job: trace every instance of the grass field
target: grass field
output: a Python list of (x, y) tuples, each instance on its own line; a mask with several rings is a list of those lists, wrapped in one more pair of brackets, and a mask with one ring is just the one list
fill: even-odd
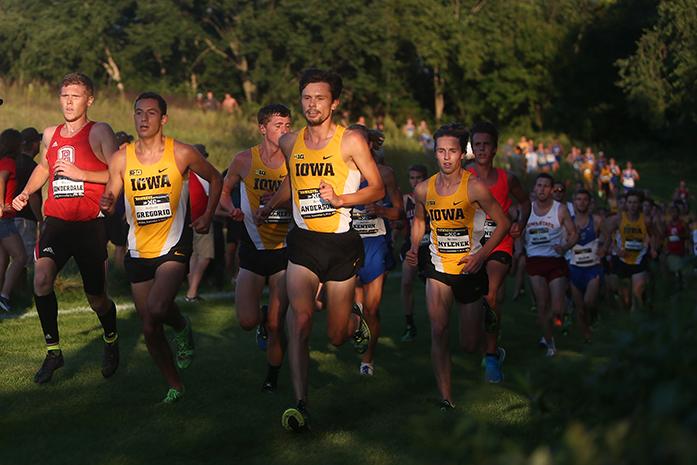
[[(403, 325), (399, 295), (399, 280), (397, 275), (389, 277), (381, 310), (384, 332), (379, 345), (374, 378), (358, 376), (358, 358), (349, 345), (335, 350), (324, 335), (325, 313), (317, 314), (311, 343), (310, 394), (314, 432), (298, 437), (282, 430), (279, 415), (293, 400), (287, 365), (282, 368), (278, 393), (271, 395), (259, 391), (265, 372), (265, 356), (255, 345), (254, 335), (238, 329), (230, 296), (201, 305), (181, 304), (195, 327), (197, 352), (194, 364), (182, 375), (188, 391), (183, 401), (171, 406), (157, 405), (167, 389), (147, 353), (136, 316), (127, 295), (116, 295), (120, 305), (119, 320), (122, 364), (115, 378), (103, 380), (100, 373), (101, 346), (100, 329), (95, 316), (86, 310), (60, 314), (61, 334), (66, 364), (48, 385), (36, 386), (31, 378), (44, 357), (39, 322), (31, 308), (19, 318), (0, 320), (0, 414), (3, 426), (1, 464), (45, 463), (58, 464), (92, 463), (111, 464), (247, 463), (252, 464), (386, 464), (499, 463), (514, 450), (519, 460), (541, 446), (554, 448), (564, 441), (564, 433), (570, 421), (592, 422), (593, 418), (568, 418), (556, 406), (558, 400), (582, 395), (577, 384), (590, 368), (604, 363), (616, 329), (627, 322), (627, 314), (606, 313), (591, 346), (584, 345), (576, 333), (558, 339), (559, 357), (547, 360), (535, 344), (540, 335), (526, 299), (506, 303), (503, 342), (509, 353), (505, 363), (506, 382), (497, 386), (484, 383), (479, 357), (458, 351), (455, 327), (451, 333), (455, 413), (444, 416), (436, 406), (438, 399), (429, 359), (430, 337), (421, 288), (417, 291), (416, 320), (421, 335), (411, 345), (398, 341)], [(549, 379), (569, 379), (569, 383), (563, 391), (540, 392)], [(681, 294), (664, 305), (683, 305), (690, 297)], [(67, 308), (80, 305), (79, 299), (68, 298)]]

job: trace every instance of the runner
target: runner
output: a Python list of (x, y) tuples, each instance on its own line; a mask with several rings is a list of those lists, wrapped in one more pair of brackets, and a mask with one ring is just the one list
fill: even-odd
[[(454, 409), (451, 391), (451, 362), (448, 344), (450, 309), (454, 298), (458, 302), (460, 344), (470, 353), (480, 349), (482, 329), (485, 321), (490, 327), (493, 312), (483, 298), (487, 295), (488, 281), (485, 263), (487, 259), (508, 233), (510, 226), (510, 221), (485, 184), (461, 167), (469, 136), (467, 129), (461, 124), (441, 126), (434, 136), (439, 172), (415, 188), (416, 210), (412, 227), (411, 244), (407, 257), (412, 266), (416, 266), (419, 260), (418, 251), (425, 229), (425, 219), (428, 214), (431, 232), (429, 259), (426, 264), (426, 298), (431, 327), (431, 357), (439, 392), (442, 399), (440, 406), (443, 411)], [(483, 246), (485, 214), (498, 225)], [(496, 352), (487, 355), (496, 357)]]
[[(18, 230), (23, 241), (27, 258), (25, 268), (33, 268), (34, 262), (33, 256), (37, 240), (37, 233), (43, 221), (42, 208), (42, 194), (39, 190), (30, 196), (28, 203), (14, 218), (15, 225)], [(13, 197), (23, 191), (37, 163), (33, 160), (40, 152), (42, 136), (33, 126), (22, 130), (21, 134), (22, 140), (21, 154), (16, 158), (16, 172), (17, 182), (16, 191), (12, 193)]]
[[(401, 194), (397, 185), (393, 169), (383, 164), (381, 147), (384, 140), (383, 132), (367, 129), (363, 126), (353, 125), (348, 128), (362, 133), (367, 141), (385, 187), (386, 194), (384, 198), (373, 204), (355, 206), (352, 210), (352, 226), (361, 236), (364, 249), (364, 262), (358, 273), (358, 281), (356, 289), (356, 302), (361, 308), (370, 329), (371, 338), (367, 351), (363, 355), (359, 370), (360, 375), (372, 376), (374, 372), (373, 361), (381, 327), (380, 323), (379, 306), (382, 299), (385, 278), (388, 271), (394, 267), (394, 260), (392, 254), (390, 221), (401, 220), (403, 207)], [(361, 180), (360, 189), (366, 185), (366, 180)]]
[[(417, 275), (418, 268), (410, 264), (406, 258), (406, 254), (411, 247), (411, 230), (416, 206), (414, 194), (414, 190), (416, 186), (428, 178), (428, 174), (426, 166), (422, 165), (413, 165), (408, 168), (408, 179), (413, 192), (403, 195), (403, 204), (405, 211), (406, 224), (405, 233), (405, 240), (399, 255), (402, 262), (401, 294), (406, 324), (404, 332), (401, 338), (401, 342), (410, 342), (414, 340), (417, 334), (417, 329), (415, 324), (413, 315), (414, 305), (413, 286), (414, 280)], [(430, 238), (430, 231), (426, 230), (421, 242), (419, 252), (421, 257), (427, 257)], [(422, 269), (426, 260), (419, 260)]]
[[(236, 155), (228, 168), (220, 204), (221, 210), (236, 219), (244, 218), (245, 232), (242, 237), (239, 253), (240, 257), (240, 268), (237, 280), (235, 296), (235, 306), (239, 323), (245, 331), (257, 328), (257, 342), (262, 350), (266, 350), (268, 366), (267, 375), (262, 385), (262, 390), (272, 392), (276, 391), (278, 375), (284, 356), (285, 345), (284, 322), (288, 305), (288, 295), (286, 289), (286, 277), (287, 257), (286, 238), (291, 220), (290, 205), (281, 205), (268, 215), (264, 223), (256, 225), (254, 215), (280, 186), (288, 173), (284, 155), (279, 145), (280, 138), (291, 130), (291, 114), (288, 108), (279, 104), (270, 104), (260, 109), (257, 116), (258, 125), (263, 138), (262, 143)], [(235, 208), (232, 202), (231, 191), (241, 182), (241, 208)], [(263, 290), (267, 280), (269, 288), (269, 304), (260, 306)]]
[(34, 297), (47, 348), (47, 354), (41, 367), (35, 375), (34, 381), (39, 384), (49, 383), (55, 370), (64, 365), (58, 329), (58, 305), (54, 288), (56, 276), (70, 258), (74, 258), (82, 277), (84, 291), (90, 306), (97, 314), (103, 330), (104, 348), (101, 373), (106, 378), (111, 377), (118, 369), (119, 357), (116, 309), (114, 302), (107, 296), (105, 283), (106, 231), (104, 220), (99, 208), (99, 201), (108, 178), (108, 161), (117, 148), (113, 131), (107, 123), (89, 121), (87, 111), (94, 101), (93, 82), (82, 73), (70, 73), (63, 78), (59, 95), (65, 123), (46, 128), (43, 133), (40, 160), (23, 190), (11, 203), (17, 212), (26, 206), (30, 195), (39, 191), (48, 180), (48, 195), (44, 204), (45, 220), (37, 248), (34, 275)]
[[(565, 294), (567, 287), (568, 266), (562, 255), (575, 244), (578, 236), (576, 229), (566, 206), (552, 198), (552, 188), (555, 184), (553, 178), (544, 172), (536, 177), (534, 188), (535, 198), (532, 204), (532, 211), (525, 230), (526, 270), (529, 276), (538, 312), (539, 322), (543, 330), (543, 336), (539, 344), (547, 349), (546, 356), (551, 357), (556, 355), (556, 347), (553, 335), (552, 317), (556, 324), (560, 326), (565, 306)], [(565, 239), (561, 238), (566, 233)]]
[[(384, 196), (384, 188), (377, 166), (372, 157), (368, 145), (360, 132), (348, 130), (332, 123), (332, 116), (338, 106), (343, 83), (336, 73), (309, 68), (300, 78), (301, 103), (307, 126), (299, 131), (287, 134), (280, 139), (280, 145), (287, 159), (289, 174), (276, 194), (257, 214), (257, 222), (266, 219), (272, 210), (292, 197), (293, 217), (297, 227), (291, 229), (287, 239), (289, 260), (286, 277), (290, 308), (288, 319), (288, 349), (291, 374), (297, 405), (284, 411), (281, 424), (288, 430), (299, 431), (309, 429), (309, 417), (306, 410), (308, 394), (309, 339), (319, 283), (324, 283), (325, 301), (328, 311), (328, 336), (333, 345), (340, 346), (352, 335), (357, 349), (362, 354), (367, 348), (371, 333), (362, 315), (352, 315), (352, 304), (355, 291), (355, 276), (363, 260), (363, 249), (360, 237), (350, 226), (350, 207), (375, 202)], [(358, 190), (361, 177), (366, 178), (367, 186)]]
[(568, 253), (569, 269), (572, 295), (580, 329), (585, 342), (590, 343), (592, 336), (590, 327), (597, 318), (597, 304), (603, 273), (601, 259), (605, 254), (605, 247), (608, 242), (604, 234), (602, 217), (589, 211), (591, 200), (591, 192), (585, 189), (579, 189), (574, 196), (574, 206), (575, 214), (572, 218), (578, 232), (578, 241)]
[(677, 283), (678, 290), (682, 290), (684, 286), (683, 279), (683, 272), (686, 266), (686, 256), (687, 242), (689, 238), (688, 226), (681, 220), (677, 206), (673, 205), (668, 210), (670, 217), (665, 229), (667, 260), (668, 269)]
[(656, 251), (651, 245), (652, 240), (651, 229), (641, 210), (643, 194), (635, 190), (630, 190), (626, 196), (626, 211), (621, 211), (620, 214), (608, 220), (608, 237), (614, 237), (617, 232), (618, 257), (617, 264), (617, 274), (621, 281), (620, 289), (625, 307), (633, 311), (642, 308), (645, 302), (644, 293), (648, 280), (648, 264), (646, 259), (647, 255), (656, 256)]
[[(489, 283), (486, 297), (487, 309), (485, 331), (486, 350), (485, 363), (485, 379), (491, 383), (499, 383), (504, 379), (500, 367), (506, 351), (497, 345), (500, 332), (502, 311), (501, 307), (505, 294), (504, 282), (512, 262), (514, 239), (520, 237), (530, 214), (530, 200), (528, 194), (522, 187), (516, 176), (502, 169), (493, 167), (493, 163), (498, 144), (498, 129), (490, 123), (482, 122), (474, 125), (471, 130), (471, 141), (475, 156), (475, 164), (468, 170), (483, 181), (495, 199), (509, 218), (509, 210), (512, 204), (511, 196), (521, 205), (516, 220), (512, 224), (509, 232), (493, 250), (486, 260), (485, 265)], [(488, 216), (484, 226), (484, 236), (481, 241), (484, 246), (498, 225)]]
[[(167, 104), (160, 95), (146, 91), (137, 97), (134, 104), (134, 120), (138, 139), (113, 155), (109, 165), (109, 181), (100, 203), (101, 210), (109, 214), (114, 212), (117, 197), (123, 189), (127, 218), (129, 223), (128, 250), (124, 263), (136, 309), (142, 321), (144, 339), (150, 355), (170, 387), (162, 402), (168, 404), (179, 400), (184, 395), (184, 387), (174, 362), (171, 349), (165, 336), (164, 325), (172, 326), (176, 333), (174, 340), (177, 347), (176, 365), (183, 370), (191, 364), (194, 353), (194, 342), (190, 320), (181, 313), (173, 300), (185, 277), (192, 248), (192, 231), (207, 233), (220, 195), (222, 180), (217, 170), (194, 148), (164, 135), (163, 128), (168, 121)], [(192, 170), (210, 183), (209, 199), (205, 212), (193, 222), (189, 223), (187, 176)]]
[(640, 178), (638, 173), (636, 169), (634, 169), (631, 161), (626, 162), (626, 168), (622, 172), (622, 184), (625, 194), (636, 187), (636, 183)]

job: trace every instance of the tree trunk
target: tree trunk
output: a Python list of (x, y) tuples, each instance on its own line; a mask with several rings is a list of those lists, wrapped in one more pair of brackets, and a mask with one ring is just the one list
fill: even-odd
[(435, 118), (437, 123), (439, 123), (442, 117), (444, 110), (444, 78), (440, 74), (439, 67), (434, 67), (434, 75), (433, 79), (434, 89), (434, 104)]
[(124, 97), (125, 92), (125, 88), (121, 77), (120, 70), (111, 53), (109, 48), (105, 46), (104, 50), (106, 55), (107, 61), (101, 63), (109, 76), (116, 84), (116, 86), (121, 96)]

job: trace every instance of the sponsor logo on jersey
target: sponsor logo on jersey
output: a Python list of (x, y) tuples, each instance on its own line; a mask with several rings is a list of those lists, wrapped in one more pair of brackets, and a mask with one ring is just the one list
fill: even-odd
[(167, 174), (162, 175), (156, 175), (138, 178), (130, 178), (132, 190), (135, 191), (139, 191), (163, 188), (166, 187), (171, 187), (171, 183)]
[(464, 220), (464, 211), (460, 208), (431, 208), (427, 210), (432, 221), (449, 221)]

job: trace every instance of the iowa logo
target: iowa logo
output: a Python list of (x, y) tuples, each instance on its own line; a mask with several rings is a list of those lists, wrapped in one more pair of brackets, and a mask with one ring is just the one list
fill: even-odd
[(296, 171), (296, 176), (306, 176), (321, 177), (335, 176), (335, 172), (331, 163), (299, 163), (295, 165)]
[(155, 175), (147, 177), (141, 178), (132, 178), (130, 179), (133, 191), (139, 191), (157, 189), (167, 187), (171, 187), (171, 183), (167, 174), (162, 175)]

